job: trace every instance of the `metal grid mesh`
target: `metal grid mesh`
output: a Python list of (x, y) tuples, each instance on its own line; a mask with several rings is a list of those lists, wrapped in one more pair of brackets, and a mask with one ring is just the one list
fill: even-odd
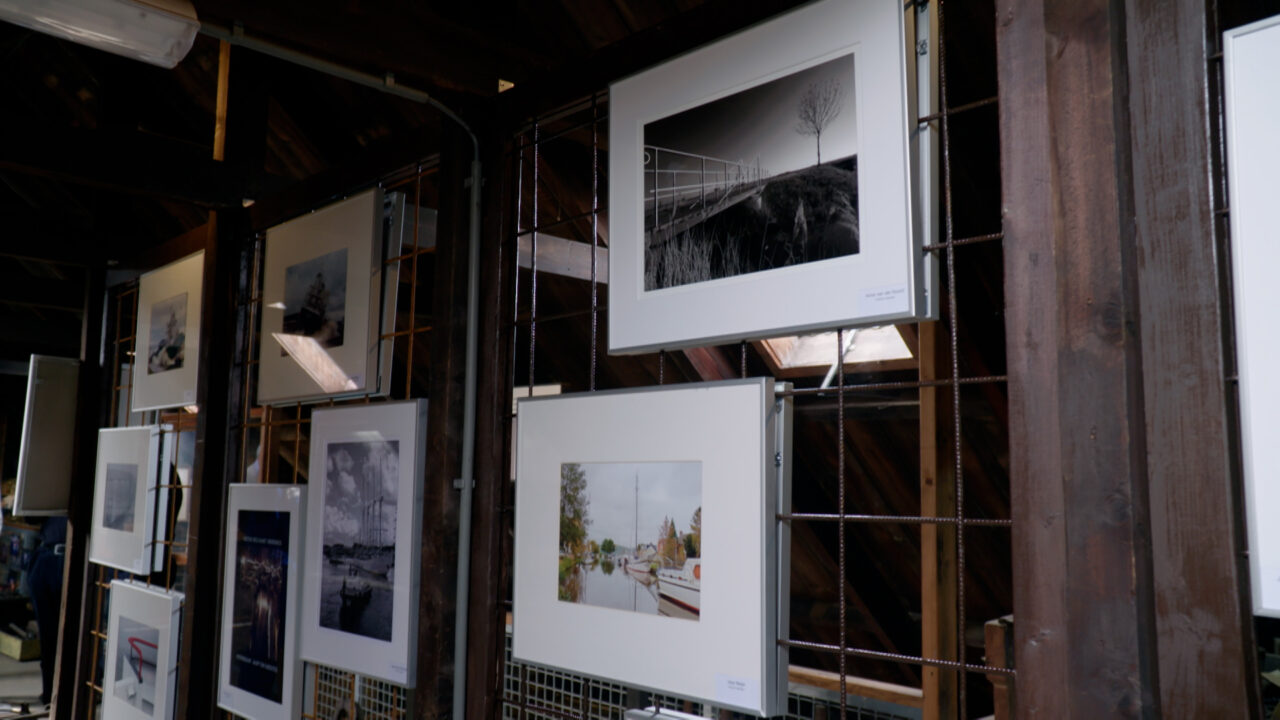
[[(811, 658), (830, 657), (842, 677), (849, 677), (852, 660), (897, 665), (910, 678), (932, 667), (953, 675), (950, 703), (962, 718), (987, 707), (987, 699), (970, 700), (970, 690), (994, 676), (1014, 677), (1012, 668), (990, 666), (965, 648), (971, 600), (966, 587), (975, 576), (965, 561), (976, 534), (986, 533), (981, 546), (1009, 554), (1008, 464), (975, 461), (974, 433), (989, 430), (1007, 448), (1008, 427), (973, 418), (972, 406), (986, 402), (996, 419), (1006, 413), (1003, 368), (1003, 319), (966, 316), (960, 302), (980, 286), (998, 296), (997, 313), (1003, 310), (998, 190), (981, 198), (985, 222), (959, 217), (971, 201), (976, 152), (998, 165), (998, 120), (993, 86), (980, 97), (954, 97), (948, 87), (948, 49), (988, 61), (994, 78), (994, 35), (946, 31), (943, 3), (937, 3), (940, 111), (917, 119), (940, 135), (943, 238), (925, 246), (941, 265), (942, 317), (933, 327), (911, 326), (916, 338), (936, 334), (937, 352), (927, 365), (919, 355), (916, 376), (860, 372), (843, 361), (844, 331), (838, 332), (834, 350), (835, 387), (799, 387), (791, 393), (798, 412), (827, 413), (834, 489), (829, 507), (785, 515), (794, 527), (801, 522), (831, 536), (834, 578), (857, 578), (850, 551), (854, 527), (873, 527), (885, 531), (949, 534), (955, 551), (938, 562), (956, 564), (950, 587), (939, 587), (936, 600), (954, 619), (954, 656), (942, 658), (848, 641), (853, 630), (867, 621), (865, 606), (855, 613), (849, 582), (832, 582), (838, 616), (825, 638), (778, 640)], [(669, 382), (673, 367), (689, 379), (712, 379), (678, 353), (661, 352), (635, 359), (615, 359), (603, 353), (602, 327), (608, 320), (600, 291), (599, 251), (607, 237), (606, 178), (599, 172), (607, 149), (607, 93), (601, 93), (533, 121), (516, 136), (513, 146), (516, 261), (511, 385), (521, 392), (543, 383), (558, 383), (565, 392)], [(895, 403), (924, 405), (926, 398), (937, 406), (937, 466), (951, 475), (955, 506), (944, 512), (895, 513), (851, 490), (875, 472), (848, 438), (889, 413)], [(615, 718), (618, 706), (586, 702), (592, 681), (564, 673), (518, 665), (508, 660), (504, 675), (503, 717)], [(585, 290), (540, 267), (540, 242), (557, 245), (564, 239), (591, 245), (591, 261)], [(719, 364), (720, 377), (768, 373), (755, 352), (758, 343), (697, 349)], [(793, 697), (790, 705), (798, 712), (859, 714), (845, 682), (831, 702)], [(966, 495), (967, 474), (1006, 499), (996, 514)], [(974, 360), (983, 345), (997, 345), (998, 364)], [(994, 344), (973, 328), (982, 322), (998, 324)], [(979, 148), (952, 143), (957, 131)], [(997, 583), (1012, 584), (997, 562)], [(580, 352), (583, 356), (566, 361), (563, 354)], [(982, 186), (999, 188), (998, 176)], [(925, 3), (907, 3), (909, 14)]]
[[(559, 670), (520, 663), (511, 658), (511, 635), (508, 627), (505, 644), (502, 717), (506, 719), (536, 718), (540, 720), (561, 720), (584, 717), (606, 720), (621, 720), (625, 711), (640, 706), (655, 706), (695, 714), (713, 713), (712, 717), (748, 718), (738, 713), (723, 713), (707, 706), (674, 696), (632, 690), (619, 683), (586, 678)], [(841, 705), (837, 694), (812, 688), (795, 688), (788, 696), (786, 720), (824, 720), (835, 717)], [(846, 703), (847, 717), (857, 720), (919, 720), (921, 714), (918, 709), (894, 707), (887, 703), (860, 699)]]
[[(255, 405), (262, 274), (263, 240), (259, 236), (246, 249), (252, 286), (243, 291), (239, 311), (237, 370), (246, 381), (235, 390), (242, 393), (243, 417), (232, 428), (231, 456), (240, 459), (228, 472), (227, 482), (305, 483), (311, 406), (301, 404), (267, 407)], [(174, 436), (177, 474), (167, 482), (169, 507), (167, 528), (162, 543), (168, 548), (163, 571), (139, 578), (168, 589), (180, 589), (184, 581), (188, 539), (183, 493), (189, 493), (196, 416), (188, 412), (133, 413), (129, 406), (137, 297), (137, 282), (110, 289), (107, 352), (114, 381), (111, 396), (111, 425), (120, 426), (160, 422), (170, 426), (164, 434)], [(422, 207), (435, 205), (434, 164), (423, 164), (387, 181), (387, 190), (403, 192), (412, 198), (413, 231), (399, 255), (385, 262), (399, 266), (398, 309), (394, 325), (381, 336), (392, 341), (393, 352), (391, 397), (398, 399), (425, 395), (428, 356), (425, 350), (430, 330), (430, 279), (432, 247), (417, 235)], [(349, 716), (376, 719), (406, 718), (411, 699), (405, 687), (318, 665), (307, 664), (304, 719), (329, 720), (344, 706)], [(83, 688), (94, 706), (100, 704), (106, 651), (107, 593), (111, 580), (130, 574), (93, 565), (86, 607), (86, 634), (90, 645)], [(369, 397), (344, 402), (371, 402)]]
[[(229, 471), (230, 482), (307, 483), (310, 417), (313, 407), (376, 402), (369, 396), (348, 400), (266, 406), (255, 405), (261, 314), (265, 237), (254, 238), (248, 250), (252, 282), (240, 309), (243, 354), (235, 359), (243, 377), (242, 420), (232, 428), (239, 464)], [(393, 356), (389, 398), (400, 399), (425, 396), (429, 361), (425, 348), (430, 336), (430, 272), (435, 240), (420, 237), (423, 208), (435, 205), (435, 163), (419, 165), (395, 177), (384, 179), (385, 191), (406, 193), (412, 228), (399, 254), (384, 260), (385, 270), (398, 269), (397, 310), (392, 328), (383, 328), (381, 339), (390, 341)], [(330, 720), (345, 710), (348, 717), (392, 720), (408, 716), (412, 691), (393, 683), (313, 663), (305, 663), (303, 717), (309, 720)]]
[(108, 371), (112, 378), (108, 427), (123, 427), (160, 423), (162, 442), (172, 443), (174, 469), (162, 471), (158, 487), (165, 490), (163, 496), (167, 505), (164, 528), (155, 528), (156, 544), (163, 546), (163, 568), (148, 575), (138, 575), (91, 563), (88, 572), (84, 625), (88, 652), (83, 684), (77, 690), (95, 711), (100, 706), (103, 690), (103, 677), (108, 641), (107, 633), (110, 583), (116, 579), (131, 579), (168, 590), (181, 590), (185, 580), (188, 540), (187, 508), (183, 498), (191, 492), (191, 484), (196, 416), (186, 411), (158, 411), (132, 412), (132, 370), (134, 365), (138, 285), (136, 281), (110, 289), (108, 297), (108, 343), (104, 350), (109, 360)]

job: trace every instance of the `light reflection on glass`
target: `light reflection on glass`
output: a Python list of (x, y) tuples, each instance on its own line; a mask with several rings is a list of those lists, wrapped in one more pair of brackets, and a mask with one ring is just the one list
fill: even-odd
[(273, 337), (290, 357), (300, 366), (325, 393), (352, 391), (358, 389), (356, 382), (346, 374), (315, 339), (305, 336), (280, 333), (271, 333)]

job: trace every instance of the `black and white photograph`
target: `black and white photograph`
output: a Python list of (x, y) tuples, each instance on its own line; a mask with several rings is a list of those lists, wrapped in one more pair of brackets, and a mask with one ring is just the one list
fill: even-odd
[(343, 248), (287, 267), (285, 271), (283, 330), (285, 334), (311, 337), (324, 349), (343, 346), (344, 338), (347, 281), (347, 249)]
[(650, 291), (851, 255), (859, 252), (858, 132), (854, 80), (855, 55), (851, 53), (643, 125), (645, 266), (644, 289)]
[(133, 532), (134, 528), (139, 467), (135, 464), (119, 463), (106, 463), (106, 494), (104, 500), (102, 523), (104, 527), (123, 532)]
[(115, 697), (127, 703), (148, 716), (153, 716), (156, 704), (157, 670), (160, 636), (160, 630), (122, 615), (119, 619), (115, 667), (112, 690)]
[(288, 588), (290, 513), (281, 511), (240, 510), (237, 519), (235, 587), (233, 600), (230, 675), (230, 684), (276, 703), (281, 702), (284, 680), (285, 632), (288, 607)]
[(130, 367), (132, 394), (131, 412), (153, 410), (194, 405), (200, 361), (200, 330), (204, 253), (200, 251), (177, 261), (143, 274), (139, 279), (138, 288), (135, 333), (137, 362)]
[(149, 330), (147, 368), (148, 375), (182, 368), (184, 363), (187, 320), (187, 294), (185, 292), (152, 304)]
[(384, 641), (391, 641), (394, 592), (397, 569), (395, 565), (397, 509), (399, 476), (399, 440), (332, 443), (328, 445), (325, 463), (325, 497), (322, 533), (323, 553), (319, 605), (319, 624), (323, 627)]
[(701, 462), (621, 462), (617, 463), (563, 463), (560, 468), (560, 491), (558, 600), (621, 610), (696, 620), (701, 616)]

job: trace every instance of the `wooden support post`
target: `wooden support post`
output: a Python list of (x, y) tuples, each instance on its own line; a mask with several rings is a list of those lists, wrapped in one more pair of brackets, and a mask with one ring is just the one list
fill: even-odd
[[(232, 440), (228, 429), (231, 419), (242, 412), (240, 384), (244, 379), (237, 374), (228, 337), (234, 337), (239, 288), (246, 279), (242, 265), (242, 245), (247, 233), (247, 214), (242, 208), (211, 213), (204, 262), (200, 327), (201, 364), (196, 393), (199, 410), (195, 434), (192, 489), (185, 495), (189, 515), (187, 559), (178, 678), (177, 718), (217, 718), (216, 693), (218, 674), (218, 621), (222, 591), (222, 563), (228, 455)], [(222, 133), (215, 132), (215, 154), (250, 178), (261, 176), (266, 134), (267, 79), (249, 53), (231, 49), (224, 44), (220, 49), (219, 99)], [(235, 115), (227, 115), (229, 108), (237, 108)]]
[(468, 264), (468, 222), (469, 190), (466, 186), (473, 152), (469, 137), (451, 125), (441, 132), (440, 199), (432, 292), (430, 347), (427, 467), (424, 488), (416, 693), (413, 717), (425, 720), (447, 716), (452, 708), (459, 497), (453, 481), (460, 477), (465, 373), (466, 313), (466, 291)]
[(111, 384), (99, 363), (102, 334), (99, 324), (102, 320), (105, 294), (105, 267), (96, 266), (87, 269), (82, 330), (75, 438), (72, 463), (72, 487), (77, 489), (69, 497), (68, 524), (63, 569), (63, 582), (56, 663), (54, 672), (51, 716), (57, 720), (89, 716), (77, 703), (89, 693), (78, 692), (84, 685), (89, 664), (80, 658), (87, 655), (93, 641), (84, 630), (88, 601), (92, 596), (91, 569), (87, 553), (91, 523), (95, 481), (98, 429), (105, 425), (105, 413), (100, 401), (110, 393), (102, 386)]
[[(1011, 615), (987, 621), (984, 627), (986, 664), (991, 667), (1010, 668), (1014, 666), (1012, 649), (1013, 635), (1012, 631), (1013, 619)], [(1012, 678), (1006, 675), (996, 674), (986, 675), (993, 686), (993, 700), (994, 720), (1013, 720), (1014, 687)]]
[(1216, 268), (1230, 263), (1226, 256), (1215, 257), (1211, 182), (1210, 105), (1211, 38), (1219, 29), (1206, 18), (1206, 3), (1193, 0), (1141, 0), (1125, 4), (1134, 178), (1136, 248), (1142, 260), (1138, 270), (1149, 476), (1149, 489), (1161, 701), (1167, 713), (1181, 717), (1244, 718), (1260, 713), (1243, 532), (1233, 487), (1233, 455), (1224, 372), (1222, 285)]
[(1129, 109), (1123, 47), (1125, 31), (1121, 4), (1104, 0), (997, 0), (997, 34), (1007, 311), (1012, 531), (1018, 717), (1143, 718), (1160, 716), (1146, 490), (1147, 477), (1141, 348), (1134, 333), (1139, 324), (1132, 214), (1132, 172), (1127, 121)]
[[(957, 584), (956, 531), (952, 527), (926, 523), (921, 525), (921, 568), (922, 656), (929, 659), (954, 660), (958, 657), (957, 638)], [(954, 469), (949, 461), (948, 444), (939, 442), (940, 438), (950, 438), (953, 431), (941, 432), (940, 422), (950, 427), (951, 389), (931, 387), (920, 388), (920, 487), (921, 517), (954, 517), (956, 506)], [(922, 669), (923, 717), (927, 720), (939, 720), (956, 717), (958, 672), (925, 665)], [(920, 381), (938, 380), (938, 367), (947, 363), (938, 339), (939, 322), (919, 323), (917, 355)]]
[[(510, 475), (511, 374), (508, 370), (511, 354), (513, 312), (514, 244), (503, 241), (515, 234), (513, 229), (490, 221), (483, 229), (480, 324), (476, 454), (476, 485), (474, 499), (469, 626), (468, 637), (467, 717), (493, 718), (500, 717), (505, 640), (506, 610), (504, 601), (510, 573), (509, 548), (505, 522), (512, 498)], [(514, 175), (510, 157), (494, 132), (487, 142), (482, 139), (483, 162), (488, 178), (484, 188), (484, 217), (511, 219), (497, 210), (504, 205), (506, 180)]]

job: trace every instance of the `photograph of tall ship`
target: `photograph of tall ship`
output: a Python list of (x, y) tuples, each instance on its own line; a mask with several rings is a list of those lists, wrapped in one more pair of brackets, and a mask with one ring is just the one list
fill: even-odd
[(322, 626), (386, 641), (390, 641), (395, 577), (395, 552), (398, 463), (398, 443), (394, 441), (332, 443), (328, 448), (320, 622)]
[(697, 462), (666, 463), (568, 463), (561, 465), (561, 485), (558, 595), (560, 600), (636, 612), (697, 620), (701, 611), (701, 464)]

